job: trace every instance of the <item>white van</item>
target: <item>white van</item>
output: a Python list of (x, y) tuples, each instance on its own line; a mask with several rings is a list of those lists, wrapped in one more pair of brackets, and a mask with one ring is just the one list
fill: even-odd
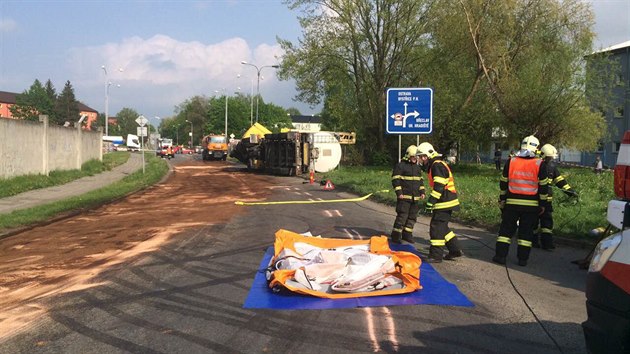
[(127, 137), (126, 144), (129, 151), (140, 151), (141, 147), (140, 141), (138, 135), (128, 134)]

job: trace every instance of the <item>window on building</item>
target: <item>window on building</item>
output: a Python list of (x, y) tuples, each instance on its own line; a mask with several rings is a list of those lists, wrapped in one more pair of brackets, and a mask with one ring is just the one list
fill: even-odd
[(622, 106), (620, 106), (616, 108), (614, 112), (614, 117), (617, 118), (622, 118), (624, 115), (624, 107)]
[(614, 153), (618, 153), (620, 148), (620, 142), (613, 142), (612, 145), (612, 152)]
[(600, 141), (598, 144), (597, 148), (597, 152), (603, 152), (604, 150), (604, 143)]

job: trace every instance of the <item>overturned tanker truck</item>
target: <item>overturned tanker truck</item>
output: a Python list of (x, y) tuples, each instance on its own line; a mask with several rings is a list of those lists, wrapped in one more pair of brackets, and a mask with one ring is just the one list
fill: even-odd
[(321, 132), (309, 132), (291, 131), (279, 133), (273, 133), (258, 123), (255, 123), (232, 150), (230, 156), (235, 158), (247, 165), (248, 169), (275, 175), (295, 176), (309, 173), (311, 169), (317, 172), (327, 172), (337, 167), (341, 159), (341, 143), (354, 143), (354, 133), (347, 135), (343, 133)]

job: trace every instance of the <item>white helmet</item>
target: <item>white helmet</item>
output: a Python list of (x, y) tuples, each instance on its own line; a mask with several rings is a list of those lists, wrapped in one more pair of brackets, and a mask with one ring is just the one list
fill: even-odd
[(558, 152), (556, 148), (550, 144), (546, 144), (542, 146), (541, 150), (542, 154), (542, 158), (549, 157), (554, 158), (554, 159), (558, 157)]
[(406, 156), (409, 157), (416, 156), (417, 154), (417, 147), (414, 145), (410, 145), (406, 150)]
[(539, 141), (535, 136), (531, 135), (524, 138), (521, 143), (521, 150), (528, 150), (534, 152), (538, 149), (539, 143)]
[(418, 147), (417, 155), (425, 155), (430, 159), (435, 157), (439, 155), (435, 150), (431, 144), (427, 142), (422, 142)]

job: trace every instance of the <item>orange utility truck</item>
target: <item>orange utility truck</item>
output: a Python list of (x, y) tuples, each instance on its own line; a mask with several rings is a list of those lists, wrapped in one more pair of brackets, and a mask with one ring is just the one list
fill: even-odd
[(202, 142), (203, 151), (202, 152), (202, 156), (203, 160), (210, 160), (219, 159), (226, 160), (228, 153), (228, 147), (226, 137), (223, 135), (211, 134), (203, 137)]

